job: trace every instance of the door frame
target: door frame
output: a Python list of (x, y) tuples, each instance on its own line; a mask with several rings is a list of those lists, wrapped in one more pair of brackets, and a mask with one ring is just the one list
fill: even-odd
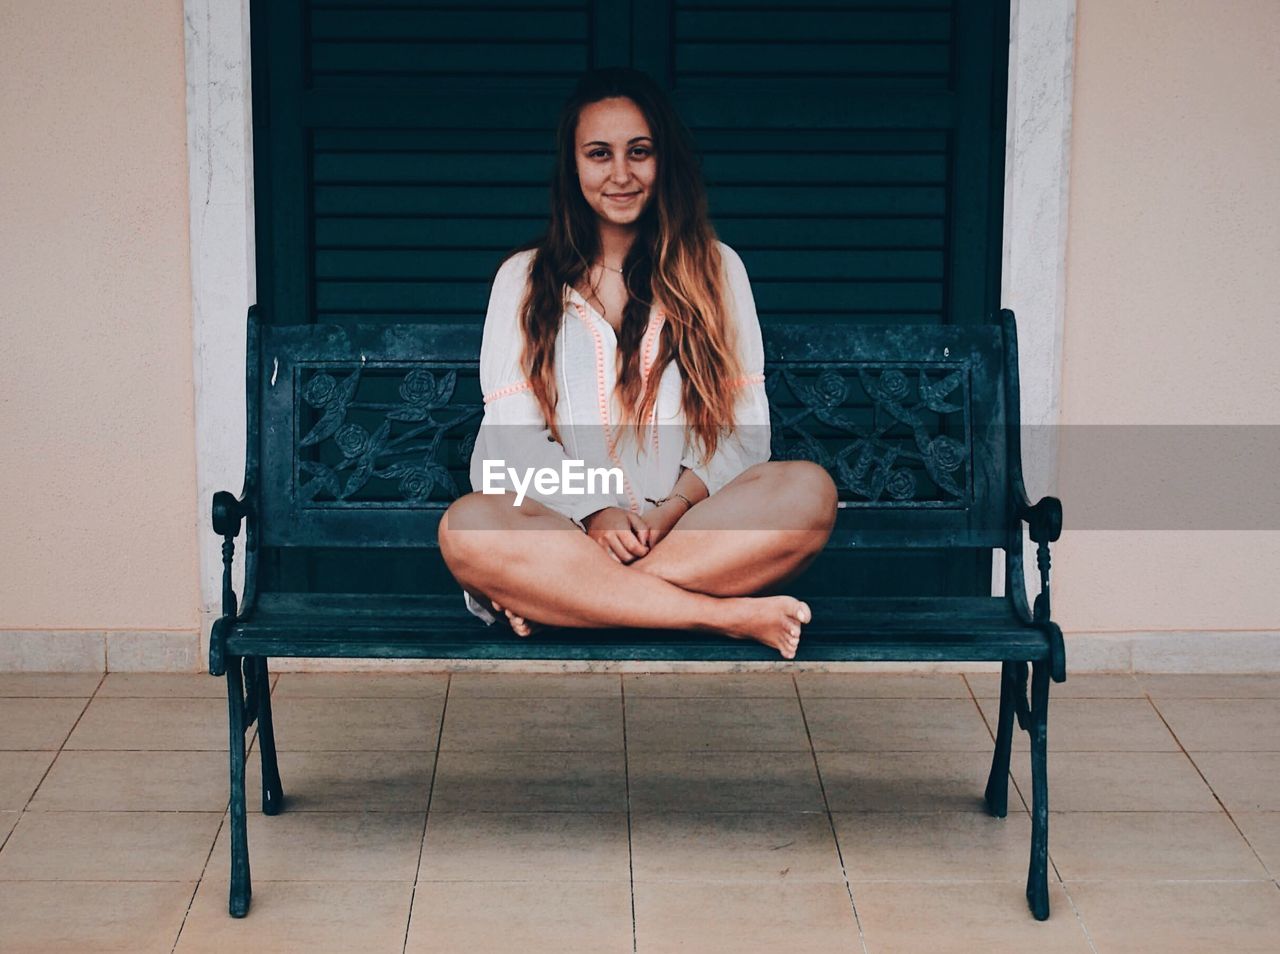
[[(209, 507), (214, 491), (241, 489), (245, 452), (245, 317), (256, 295), (249, 0), (184, 0), (191, 262), (197, 469), (196, 481), (200, 588), (199, 658), (207, 657), (209, 628), (221, 611), (222, 540), (210, 528)], [(1049, 491), (1056, 468), (1060, 403), (1076, 0), (1010, 0), (1011, 10), (1004, 194), (1001, 307), (1012, 308), (1019, 317), (1019, 346), (1025, 479), (1032, 500)], [(1004, 593), (1003, 554), (993, 549), (992, 595)], [(244, 560), (238, 560), (235, 571), (237, 590), (242, 591)]]

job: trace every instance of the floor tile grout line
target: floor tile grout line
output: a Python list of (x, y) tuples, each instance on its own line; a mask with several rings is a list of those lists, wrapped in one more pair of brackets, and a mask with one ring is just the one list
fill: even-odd
[(1153, 698), (1147, 693), (1146, 698), (1153, 709), (1164, 724), (1178, 745), (1180, 750), (1190, 763), (1202, 780), (1221, 809), (1260, 864), (1265, 872), (1274, 877), (1276, 873), (1270, 869), (1232, 814), (1205, 775), (1191, 753), (1186, 749), (1181, 740), (1168, 722)]
[(440, 719), (435, 750), (433, 754), (433, 765), (422, 834), (420, 841), (418, 861), (415, 867), (413, 884), (411, 888), (408, 915), (406, 921), (402, 953), (406, 951), (411, 928), (423, 854), (425, 850), (425, 839), (430, 823), (431, 804), (437, 779), (439, 759), (447, 714), (447, 709), (453, 674), (449, 672), (446, 679), (444, 697), (441, 703)]
[(1066, 882), (1059, 878), (1059, 882), (1065, 896), (1073, 912), (1091, 950), (1095, 954), (1099, 954), (1098, 950), (1091, 933), (1075, 900), (1068, 889)]
[(6, 846), (21, 822), (21, 815), (26, 812), (42, 786), (47, 779), (71, 735), (79, 724), (92, 701), (105, 680), (106, 672), (104, 671), (92, 694), (86, 699), (80, 713), (64, 737), (53, 757), (28, 797), (19, 810), (19, 818), (13, 827), (0, 842), (0, 852)]
[(852, 889), (826, 791), (825, 785), (816, 755), (800, 689), (793, 673), (791, 679), (805, 732), (809, 742), (809, 749), (822, 797), (826, 817), (840, 867), (850, 905), (858, 932), (858, 942), (863, 954), (869, 954), (865, 934), (853, 895)]
[(179, 943), (184, 929), (194, 904), (194, 900), (201, 888), (219, 838), (224, 827), (228, 809), (221, 814), (218, 826), (215, 832), (199, 876), (196, 880), (192, 893), (183, 912), (182, 921), (175, 936), (170, 952), (172, 954), (176, 949)]
[[(578, 878), (558, 877), (550, 880), (533, 876), (499, 878), (469, 877), (421, 879), (420, 884), (578, 884), (605, 885), (622, 884), (620, 880), (597, 877)], [(196, 883), (196, 878), (180, 878), (34, 877), (0, 879), (0, 885), (31, 884), (68, 884), (91, 883), (114, 884), (161, 884)], [(1211, 885), (1230, 884), (1253, 885), (1275, 883), (1269, 876), (1253, 879), (1075, 879), (1073, 883), (1112, 885)], [(966, 885), (997, 884), (1022, 885), (1017, 878), (904, 878), (858, 879), (858, 884), (895, 885)], [(256, 878), (253, 884), (333, 884), (337, 885), (366, 884), (397, 884), (411, 887), (413, 882), (406, 878), (354, 878)], [(715, 884), (732, 885), (778, 885), (777, 879), (769, 877), (709, 877), (645, 879), (637, 883), (651, 885)], [(839, 880), (800, 879), (788, 883), (802, 885), (839, 885)]]
[(625, 680), (622, 673), (618, 673), (623, 737), (624, 773), (628, 848), (629, 894), (631, 909), (633, 954), (638, 950), (638, 927), (636, 917), (634, 859), (631, 798), (629, 776), (629, 758), (627, 740), (626, 705)]
[[(565, 815), (611, 815), (624, 814), (614, 809), (553, 809), (539, 808), (525, 809), (501, 808), (497, 809), (439, 809), (436, 814), (453, 815), (515, 815), (532, 814)], [(644, 810), (637, 813), (644, 815), (668, 814), (689, 815), (823, 815), (827, 812), (821, 809), (807, 810), (757, 809), (744, 808), (716, 809), (698, 807), (691, 809)], [(47, 816), (73, 814), (185, 814), (226, 816), (227, 808), (219, 810), (199, 809), (74, 809), (34, 810), (24, 813), (34, 816)], [(842, 810), (842, 814), (865, 816), (986, 815), (980, 810), (945, 809), (927, 810), (913, 809), (900, 811), (884, 810)], [(363, 814), (420, 815), (421, 811), (394, 809), (307, 809), (294, 812), (299, 815), (340, 815)], [(1218, 812), (1174, 811), (1170, 812), (1143, 810), (1128, 813), (1105, 810), (1096, 812), (1058, 811), (1054, 814), (1167, 814), (1212, 815)], [(8, 814), (25, 814), (12, 809)], [(938, 753), (911, 753), (926, 755)]]
[(1162, 878), (1154, 877), (1140, 878), (1134, 877), (1124, 878), (1116, 877), (1110, 878), (1088, 877), (1073, 878), (1063, 883), (1078, 884), (1124, 884), (1163, 885), (1182, 884), (1205, 885), (1228, 884), (1256, 884), (1273, 883), (1274, 879), (1268, 874), (1257, 878), (1227, 877), (1189, 878)]
[[(1198, 886), (1221, 885), (1276, 885), (1276, 880), (1269, 877), (1254, 878), (1170, 879), (1134, 878), (1073, 878), (1067, 883), (1112, 886), (1191, 885)], [(1022, 886), (1022, 879), (1005, 877), (975, 878), (900, 878), (859, 878), (857, 884), (925, 886), (964, 885), (1001, 885)], [(0, 885), (25, 884), (196, 884), (195, 878), (7, 878), (0, 881)], [(327, 885), (373, 885), (390, 884), (412, 886), (412, 882), (406, 879), (384, 878), (341, 879), (337, 878), (261, 878), (255, 884)], [(778, 882), (773, 878), (698, 877), (679, 879), (647, 879), (639, 883), (654, 885), (679, 885), (696, 884), (776, 886)], [(432, 878), (421, 880), (419, 884), (548, 884), (547, 879), (534, 877), (504, 878)], [(620, 881), (603, 878), (556, 878), (550, 883), (602, 885), (620, 884)], [(833, 885), (839, 882), (814, 879), (790, 882), (802, 885)]]

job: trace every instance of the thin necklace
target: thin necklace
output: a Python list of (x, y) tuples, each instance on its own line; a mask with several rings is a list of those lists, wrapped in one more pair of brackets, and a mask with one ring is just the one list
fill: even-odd
[[(614, 268), (602, 262), (597, 262), (601, 267), (618, 273), (621, 275), (624, 273), (622, 268)], [(598, 296), (598, 287), (593, 282), (591, 291)], [(607, 318), (607, 314), (602, 313), (602, 317)]]

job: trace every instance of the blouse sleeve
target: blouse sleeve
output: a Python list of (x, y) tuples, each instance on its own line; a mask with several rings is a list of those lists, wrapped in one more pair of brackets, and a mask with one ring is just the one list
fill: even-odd
[(692, 431), (687, 432), (682, 464), (694, 471), (713, 495), (746, 469), (770, 459), (770, 413), (764, 382), (764, 356), (761, 330), (747, 272), (738, 253), (722, 242), (720, 247), (728, 278), (729, 310), (736, 327), (739, 358), (745, 373), (744, 377), (730, 384), (736, 394), (735, 431), (730, 437), (721, 439), (715, 453), (709, 461), (702, 461), (701, 448)]
[[(492, 288), (484, 324), (479, 362), (480, 383), (484, 398), (484, 413), (471, 457), (469, 474), (473, 490), (483, 490), (485, 459), (502, 460), (502, 489), (514, 489), (505, 468), (515, 468), (523, 474), (529, 469), (549, 468), (561, 473), (561, 463), (570, 459), (561, 443), (555, 441), (522, 369), (520, 358), (523, 339), (518, 313), (526, 285), (533, 252), (512, 255), (499, 269)], [(581, 525), (582, 519), (596, 511), (609, 506), (627, 507), (620, 494), (602, 492), (597, 481), (595, 494), (542, 493), (530, 482), (526, 494)]]

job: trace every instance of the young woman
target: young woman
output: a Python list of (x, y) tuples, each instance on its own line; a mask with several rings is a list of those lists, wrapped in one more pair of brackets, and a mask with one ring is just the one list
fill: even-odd
[[(660, 87), (638, 70), (608, 69), (585, 73), (560, 115), (550, 223), (544, 235), (506, 258), (495, 275), (483, 332), (479, 369), (486, 410), (471, 459), (472, 492), (452, 503), (439, 525), (440, 549), (472, 612), (491, 623), (502, 613), (516, 632), (526, 636), (538, 626), (693, 629), (760, 641), (792, 659), (811, 608), (789, 595), (764, 595), (800, 573), (826, 544), (836, 516), (836, 487), (824, 468), (806, 461), (769, 461), (769, 412), (764, 387), (762, 338), (747, 273), (738, 254), (714, 235), (692, 140)], [(621, 471), (621, 484), (596, 482), (577, 494), (531, 483), (533, 468), (560, 470), (567, 460)], [(511, 473), (502, 492), (481, 493), (485, 476)]]

